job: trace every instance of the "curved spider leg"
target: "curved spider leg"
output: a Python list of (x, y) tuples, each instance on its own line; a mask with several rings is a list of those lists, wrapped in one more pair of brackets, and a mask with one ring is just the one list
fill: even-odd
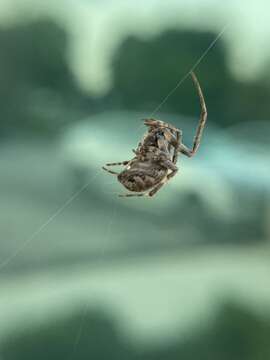
[(103, 166), (102, 169), (106, 171), (111, 174), (115, 175), (119, 175), (119, 173), (112, 171)]
[(192, 157), (197, 151), (199, 147), (201, 138), (203, 131), (207, 118), (207, 110), (203, 94), (198, 80), (194, 72), (191, 72), (192, 79), (197, 89), (198, 94), (200, 99), (201, 111), (199, 123), (197, 128), (193, 142), (193, 146), (191, 150), (183, 144), (180, 145), (179, 150), (182, 153), (189, 157)]
[(180, 152), (188, 157), (192, 157), (195, 153), (190, 149), (182, 143), (181, 145), (180, 143), (179, 152)]

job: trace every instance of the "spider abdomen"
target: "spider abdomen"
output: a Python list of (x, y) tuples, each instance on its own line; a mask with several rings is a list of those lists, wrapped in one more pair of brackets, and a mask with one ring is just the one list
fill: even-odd
[(126, 188), (131, 191), (135, 192), (139, 192), (146, 191), (150, 189), (162, 180), (166, 175), (167, 171), (161, 168), (153, 168), (151, 169), (145, 169), (141, 170), (137, 169), (127, 169), (123, 171), (118, 175), (118, 179), (121, 184)]

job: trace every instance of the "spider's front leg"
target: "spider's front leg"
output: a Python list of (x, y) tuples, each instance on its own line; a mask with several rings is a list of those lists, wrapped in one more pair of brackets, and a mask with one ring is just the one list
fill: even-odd
[(200, 119), (199, 122), (193, 142), (193, 146), (192, 149), (190, 149), (184, 145), (182, 143), (180, 146), (179, 151), (185, 155), (189, 157), (192, 157), (197, 151), (199, 147), (201, 138), (205, 125), (207, 118), (207, 111), (205, 102), (203, 94), (198, 80), (196, 76), (192, 71), (191, 74), (194, 83), (197, 89), (200, 101), (201, 109)]

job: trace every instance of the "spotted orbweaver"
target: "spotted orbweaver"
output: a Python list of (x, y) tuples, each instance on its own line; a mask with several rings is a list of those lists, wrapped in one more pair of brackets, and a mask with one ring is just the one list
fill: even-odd
[(139, 144), (136, 150), (132, 150), (136, 155), (130, 160), (114, 163), (108, 163), (107, 166), (121, 165), (125, 166), (124, 170), (119, 173), (110, 170), (105, 167), (102, 168), (111, 174), (117, 175), (118, 181), (127, 189), (132, 193), (118, 195), (122, 197), (141, 196), (154, 196), (160, 189), (166, 183), (177, 173), (178, 169), (176, 165), (179, 153), (191, 157), (197, 152), (202, 134), (207, 118), (207, 112), (202, 90), (195, 74), (191, 72), (192, 79), (197, 89), (200, 101), (201, 109), (201, 113), (199, 122), (193, 142), (193, 147), (190, 149), (182, 143), (182, 131), (176, 128), (172, 125), (156, 119), (144, 119), (144, 123), (148, 128), (148, 130)]

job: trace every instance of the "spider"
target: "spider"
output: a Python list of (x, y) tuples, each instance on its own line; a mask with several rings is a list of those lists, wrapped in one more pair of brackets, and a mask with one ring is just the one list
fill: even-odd
[(148, 128), (148, 130), (139, 144), (136, 150), (133, 150), (135, 156), (130, 160), (114, 163), (109, 163), (105, 166), (110, 166), (121, 165), (125, 166), (124, 170), (119, 173), (103, 167), (103, 169), (113, 175), (117, 175), (118, 180), (130, 193), (118, 195), (121, 197), (142, 196), (153, 197), (161, 188), (165, 184), (177, 173), (178, 169), (176, 166), (179, 152), (191, 158), (197, 151), (200, 145), (200, 141), (207, 117), (207, 111), (202, 91), (198, 80), (194, 72), (190, 72), (191, 76), (197, 90), (199, 96), (201, 108), (201, 114), (191, 150), (182, 143), (182, 131), (170, 124), (157, 119), (144, 119), (144, 123)]

